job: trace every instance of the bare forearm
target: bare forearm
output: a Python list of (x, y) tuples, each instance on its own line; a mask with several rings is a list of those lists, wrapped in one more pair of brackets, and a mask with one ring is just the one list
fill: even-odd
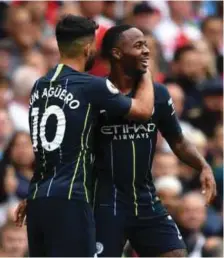
[(148, 71), (146, 74), (142, 75), (141, 79), (139, 80), (135, 96), (132, 100), (132, 105), (128, 115), (127, 116), (128, 119), (140, 121), (147, 121), (151, 118), (154, 106), (154, 91), (151, 73)]
[(196, 147), (184, 137), (182, 137), (184, 136), (180, 137), (176, 140), (172, 142), (170, 142), (170, 146), (173, 151), (176, 155), (182, 162), (198, 171), (202, 171), (203, 168), (207, 166), (208, 166), (208, 164), (201, 154), (197, 151)]
[(154, 90), (153, 85), (152, 76), (150, 72), (147, 72), (147, 73), (143, 75), (140, 81), (139, 81), (135, 96), (135, 100), (138, 101), (139, 105), (141, 105), (144, 109), (148, 110), (148, 111), (151, 115), (153, 110), (154, 104)]
[(194, 145), (182, 136), (172, 142), (169, 142), (170, 146), (175, 154), (176, 154), (181, 161), (198, 171), (200, 174), (200, 180), (202, 188), (202, 192), (205, 196), (206, 202), (208, 204), (213, 200), (216, 195), (216, 185), (213, 173), (211, 169), (211, 168), (203, 157), (197, 150)]

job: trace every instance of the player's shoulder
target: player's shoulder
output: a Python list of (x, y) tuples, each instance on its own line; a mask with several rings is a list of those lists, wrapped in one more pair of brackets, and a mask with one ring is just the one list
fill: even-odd
[(91, 85), (95, 92), (103, 93), (101, 92), (107, 93), (118, 94), (119, 92), (119, 91), (110, 80), (106, 77), (102, 77), (94, 76), (92, 74)]
[(154, 83), (155, 96), (155, 100), (159, 102), (161, 102), (165, 101), (170, 98), (169, 92), (168, 91), (165, 85), (158, 83)]
[(101, 77), (90, 74), (88, 74), (89, 78), (90, 79), (92, 84), (105, 85), (106, 83), (107, 78), (105, 77)]
[(43, 81), (44, 81), (44, 76), (43, 76), (39, 78), (34, 82), (31, 92), (32, 92), (38, 89), (40, 89), (41, 86)]
[(84, 87), (85, 88), (94, 88), (98, 86), (105, 85), (105, 78), (98, 77), (90, 74), (86, 72), (81, 72), (83, 73), (75, 73), (71, 74), (70, 79), (69, 77), (70, 82), (73, 82), (79, 85)]
[[(55, 69), (50, 70), (46, 75), (41, 78), (41, 80), (42, 84), (49, 83), (51, 82), (53, 86), (56, 83), (66, 85), (66, 87), (72, 91), (75, 90), (87, 87), (96, 81), (96, 78), (93, 76), (85, 72), (79, 72), (74, 70), (69, 67), (66, 66), (62, 71), (56, 78), (53, 82), (52, 79), (55, 75)], [(73, 86), (75, 85), (76, 87)]]
[(87, 73), (83, 73), (82, 78), (82, 80), (81, 78), (84, 88), (85, 91), (89, 91), (91, 92), (92, 90), (95, 91), (100, 87), (103, 87), (105, 84), (105, 78), (98, 77)]

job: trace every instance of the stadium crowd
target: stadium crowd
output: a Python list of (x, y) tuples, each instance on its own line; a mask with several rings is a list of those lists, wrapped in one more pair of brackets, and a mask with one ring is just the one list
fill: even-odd
[[(153, 165), (153, 173), (155, 185), (159, 196), (178, 225), (185, 241), (190, 257), (223, 257), (222, 243), (223, 237), (223, 111), (223, 2), (207, 1), (163, 1), (69, 1), (0, 1), (0, 257), (13, 256), (22, 257), (27, 255), (26, 227), (18, 228), (13, 223), (14, 210), (20, 200), (25, 198), (34, 167), (34, 156), (29, 134), (28, 117), (29, 99), (31, 88), (36, 80), (57, 64), (59, 57), (57, 45), (54, 35), (54, 27), (59, 17), (64, 14), (69, 13), (85, 16), (93, 19), (100, 25), (97, 34), (97, 44), (99, 51), (95, 65), (90, 73), (100, 76), (107, 76), (109, 69), (108, 62), (100, 57), (100, 45), (102, 37), (108, 28), (116, 24), (131, 24), (139, 28), (145, 33), (151, 52), (151, 65), (154, 81), (165, 84), (171, 95), (184, 133), (203, 155), (212, 167), (216, 181), (218, 193), (216, 198), (211, 205), (207, 206), (201, 193), (197, 172), (179, 162), (163, 138), (159, 134), (156, 154)], [(128, 245), (124, 250), (125, 255), (138, 256)]]

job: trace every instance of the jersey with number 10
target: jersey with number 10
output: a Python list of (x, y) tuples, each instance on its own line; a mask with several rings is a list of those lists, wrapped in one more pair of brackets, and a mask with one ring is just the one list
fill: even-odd
[(38, 80), (32, 89), (30, 101), (29, 120), (32, 142), (35, 155), (36, 168), (29, 187), (28, 199), (32, 199), (44, 197), (59, 197), (71, 199), (80, 199), (88, 202), (91, 198), (92, 186), (92, 181), (91, 177), (93, 160), (92, 159), (93, 129), (97, 120), (100, 110), (105, 109), (112, 114), (126, 115), (131, 107), (131, 99), (123, 96), (119, 92), (108, 80), (92, 76), (85, 73), (80, 73), (65, 65), (59, 64), (46, 75)]

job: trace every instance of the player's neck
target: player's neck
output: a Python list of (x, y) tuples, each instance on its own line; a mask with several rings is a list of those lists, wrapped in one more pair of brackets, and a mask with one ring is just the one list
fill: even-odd
[(134, 82), (133, 78), (132, 78), (128, 76), (120, 69), (116, 67), (112, 67), (109, 77), (109, 78), (114, 85), (124, 94), (127, 94), (131, 92), (134, 87)]
[(66, 65), (79, 72), (84, 72), (85, 70), (85, 65), (84, 61), (80, 58), (73, 59), (64, 57), (61, 57), (59, 63), (62, 64)]

